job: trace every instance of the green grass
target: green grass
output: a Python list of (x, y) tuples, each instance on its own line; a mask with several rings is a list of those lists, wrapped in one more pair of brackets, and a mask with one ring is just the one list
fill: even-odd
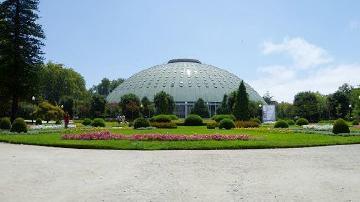
[(254, 140), (244, 141), (159, 141), (139, 141), (117, 140), (98, 140), (94, 141), (76, 140), (62, 140), (61, 136), (65, 133), (73, 134), (77, 133), (81, 133), (85, 131), (104, 130), (104, 129), (94, 129), (88, 128), (65, 130), (60, 130), (48, 132), (44, 131), (37, 134), (2, 134), (0, 131), (0, 142), (4, 142), (18, 144), (23, 144), (74, 148), (109, 149), (136, 150), (165, 150), (169, 149), (173, 150), (204, 149), (251, 149), (274, 148), (282, 148), (303, 147), (331, 145), (356, 144), (360, 144), (360, 136), (333, 136), (317, 134), (294, 133), (289, 130), (276, 130), (263, 127), (256, 129), (211, 130), (207, 129), (205, 126), (193, 127), (185, 127), (181, 126), (176, 129), (164, 129), (142, 130), (136, 130), (128, 128), (122, 129), (113, 129), (109, 128), (105, 129), (117, 134), (130, 134), (157, 133), (166, 134), (166, 133), (177, 134), (249, 134)]

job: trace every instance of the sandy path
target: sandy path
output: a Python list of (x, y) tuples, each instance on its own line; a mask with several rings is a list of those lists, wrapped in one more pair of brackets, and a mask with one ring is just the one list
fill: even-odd
[(197, 151), (123, 151), (99, 150), (83, 150), (4, 144), (0, 144), (0, 201), (237, 201), (241, 200), (248, 201), (360, 201), (360, 145), (335, 146), (293, 149), (251, 150)]

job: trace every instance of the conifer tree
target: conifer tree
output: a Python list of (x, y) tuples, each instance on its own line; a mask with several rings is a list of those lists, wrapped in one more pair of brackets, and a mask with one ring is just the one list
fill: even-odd
[(236, 94), (235, 104), (234, 106), (233, 113), (237, 120), (241, 120), (244, 121), (249, 120), (250, 116), (249, 111), (249, 99), (244, 82), (242, 81)]

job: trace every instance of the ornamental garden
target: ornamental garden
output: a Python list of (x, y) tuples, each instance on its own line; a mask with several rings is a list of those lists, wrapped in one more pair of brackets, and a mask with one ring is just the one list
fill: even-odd
[[(145, 70), (128, 79), (119, 78), (115, 80), (103, 79), (99, 84), (87, 89), (84, 77), (73, 69), (53, 62), (44, 63), (43, 50), (45, 34), (38, 22), (38, 1), (14, 1), (6, 0), (0, 3), (0, 91), (0, 141), (9, 143), (76, 148), (109, 149), (142, 149), (146, 150), (167, 149), (233, 149), (302, 147), (360, 143), (360, 87), (345, 84), (332, 94), (324, 95), (318, 92), (300, 92), (295, 95), (292, 103), (278, 102), (268, 93), (262, 97), (252, 88), (236, 76), (226, 71), (193, 59), (179, 59), (171, 60), (166, 64)], [(276, 109), (276, 121), (263, 123), (263, 105), (274, 105)]]

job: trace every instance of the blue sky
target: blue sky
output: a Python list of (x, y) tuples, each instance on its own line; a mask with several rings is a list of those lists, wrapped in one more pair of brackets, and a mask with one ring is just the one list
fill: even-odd
[(187, 0), (177, 1), (155, 0), (150, 1), (140, 0), (123, 1), (115, 0), (63, 0), (59, 1), (41, 0), (40, 5), (41, 22), (47, 37), (44, 49), (46, 59), (63, 64), (74, 69), (83, 75), (89, 88), (105, 77), (112, 79), (119, 78), (126, 78), (141, 70), (167, 61), (173, 58), (195, 58), (207, 63), (229, 70), (250, 84), (262, 95), (268, 90), (277, 100), (291, 101), (296, 92), (306, 90), (319, 91), (323, 93), (330, 93), (343, 83), (348, 82), (354, 85), (360, 85), (360, 5), (360, 1), (327, 1), (323, 0), (313, 1), (308, 0), (300, 1), (285, 0), (281, 1), (237, 1), (227, 0), (211, 1), (199, 0), (195, 1)]

